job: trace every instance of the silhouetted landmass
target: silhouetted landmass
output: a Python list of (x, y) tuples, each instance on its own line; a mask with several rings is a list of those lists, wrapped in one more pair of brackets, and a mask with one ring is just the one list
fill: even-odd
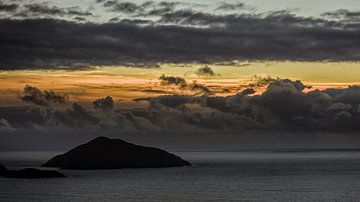
[(32, 168), (28, 168), (24, 169), (16, 171), (8, 171), (5, 177), (12, 178), (23, 178), (27, 179), (38, 178), (50, 178), (65, 177), (65, 175), (57, 171), (53, 170), (40, 170)]
[(98, 137), (98, 138), (77, 147), (64, 154), (56, 156), (43, 165), (45, 167), (58, 167), (64, 169), (78, 169), (82, 170), (95, 169), (110, 169), (133, 168), (145, 168), (168, 167), (189, 166), (190, 163), (173, 154), (172, 154), (160, 149), (135, 145), (118, 139), (111, 139), (104, 137)]
[(8, 171), (6, 167), (1, 164), (0, 165), (0, 177), (5, 176)]
[(28, 168), (20, 170), (7, 170), (6, 167), (0, 164), (0, 175), (1, 177), (12, 178), (34, 179), (37, 178), (49, 178), (66, 177), (65, 175), (57, 171), (53, 170), (40, 170), (32, 168)]

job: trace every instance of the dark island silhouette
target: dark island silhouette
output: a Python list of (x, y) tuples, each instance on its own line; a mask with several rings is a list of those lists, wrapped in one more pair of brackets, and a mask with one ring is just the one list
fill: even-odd
[(0, 177), (5, 176), (8, 171), (6, 167), (4, 165), (0, 164)]
[(173, 154), (167, 152), (158, 148), (146, 147), (132, 144), (119, 139), (111, 139), (104, 137), (99, 137), (87, 143), (79, 146), (61, 155), (58, 155), (41, 166), (46, 167), (55, 167), (63, 169), (76, 170), (112, 169), (131, 168), (150, 168), (169, 167), (190, 166), (190, 163)]
[(66, 177), (65, 175), (57, 171), (53, 170), (41, 170), (32, 168), (28, 168), (19, 170), (9, 170), (4, 166), (0, 164), (0, 177), (13, 178), (31, 179), (40, 178), (49, 178)]

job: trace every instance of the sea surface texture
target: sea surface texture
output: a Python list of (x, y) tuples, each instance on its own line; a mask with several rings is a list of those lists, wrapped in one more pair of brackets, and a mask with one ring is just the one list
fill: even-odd
[[(0, 178), (0, 202), (13, 201), (97, 201), (360, 201), (360, 151), (354, 150), (318, 150), (304, 151), (299, 150), (295, 151), (253, 151), (231, 152), (173, 152), (193, 164), (191, 167), (138, 169), (80, 171), (62, 170), (68, 178), (54, 179), (35, 179), (29, 180)], [(24, 167), (37, 167), (60, 152), (0, 152), (0, 162), (12, 169), (18, 169)]]

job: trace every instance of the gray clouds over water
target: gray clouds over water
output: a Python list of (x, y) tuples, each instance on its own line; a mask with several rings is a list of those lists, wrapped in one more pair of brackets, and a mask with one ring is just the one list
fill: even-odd
[(299, 81), (293, 81), (285, 79), (280, 79), (271, 83), (262, 95), (251, 96), (255, 91), (248, 89), (233, 96), (223, 97), (180, 95), (163, 96), (146, 99), (149, 103), (149, 107), (140, 109), (113, 109), (109, 108), (105, 111), (101, 109), (89, 109), (78, 104), (74, 104), (71, 108), (45, 106), (41, 107), (28, 107), (0, 108), (0, 115), (3, 127), (18, 130), (28, 129), (35, 130), (47, 128), (61, 128), (89, 130), (100, 129), (119, 131), (125, 130), (140, 131), (212, 131), (233, 132), (256, 131), (271, 131), (334, 132), (360, 132), (360, 86), (354, 86), (344, 89), (335, 89), (317, 90), (306, 93), (302, 90), (306, 87)]
[[(237, 59), (256, 60), (331, 60), (358, 61), (360, 57), (359, 23), (355, 19), (359, 17), (356, 12), (345, 10), (329, 12), (318, 18), (297, 16), (285, 10), (265, 14), (249, 13), (232, 13), (202, 12), (197, 10), (180, 8), (177, 4), (164, 3), (160, 5), (125, 3), (107, 2), (103, 1), (99, 4), (111, 9), (111, 12), (120, 12), (125, 13), (123, 17), (116, 17), (109, 23), (87, 22), (82, 19), (66, 19), (55, 17), (61, 15), (86, 18), (94, 15), (78, 8), (61, 8), (34, 4), (23, 6), (30, 10), (25, 12), (30, 16), (20, 17), (3, 17), (0, 21), (1, 30), (0, 35), (0, 69), (12, 69), (41, 67), (45, 68), (69, 66), (74, 68), (92, 65), (113, 65), (138, 62), (142, 63), (161, 62), (207, 62)], [(11, 13), (19, 8), (7, 4), (2, 7)], [(223, 5), (218, 7), (230, 9), (235, 6), (238, 10), (240, 5)], [(43, 18), (34, 17), (31, 12), (42, 12)], [(158, 10), (150, 9), (153, 13), (145, 12), (151, 5)]]

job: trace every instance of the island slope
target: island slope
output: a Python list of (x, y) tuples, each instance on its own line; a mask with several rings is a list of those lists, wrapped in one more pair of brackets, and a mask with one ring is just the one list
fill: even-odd
[(111, 139), (104, 137), (99, 137), (87, 143), (79, 146), (71, 150), (64, 154), (56, 156), (44, 164), (43, 167), (57, 167), (63, 169), (83, 170), (102, 169), (138, 168), (174, 167), (191, 165), (190, 163), (173, 154), (172, 154), (160, 149), (135, 145), (119, 139)]

